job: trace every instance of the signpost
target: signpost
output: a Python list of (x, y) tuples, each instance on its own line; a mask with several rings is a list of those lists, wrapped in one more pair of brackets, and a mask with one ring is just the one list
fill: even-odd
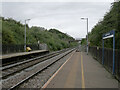
[(102, 54), (102, 64), (104, 64), (104, 40), (108, 38), (112, 38), (113, 36), (113, 70), (112, 74), (115, 74), (115, 31), (113, 30), (105, 34), (103, 34), (102, 39), (103, 44), (102, 47), (103, 45)]

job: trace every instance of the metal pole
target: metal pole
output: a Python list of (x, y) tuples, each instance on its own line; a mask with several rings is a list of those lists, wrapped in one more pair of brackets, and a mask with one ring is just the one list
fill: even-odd
[(86, 19), (87, 21), (87, 48), (86, 46), (87, 52), (87, 56), (88, 54), (88, 48), (89, 50), (88, 43), (88, 18), (80, 18), (82, 19)]
[(29, 21), (31, 19), (26, 19), (25, 22), (25, 35), (24, 39), (25, 37), (24, 46), (24, 50), (26, 53), (26, 21), (28, 20)]
[(102, 63), (104, 66), (104, 40), (102, 36)]
[(87, 19), (87, 55), (88, 53), (88, 17)]
[(115, 31), (113, 31), (113, 73), (112, 73), (114, 76), (115, 72)]
[(24, 39), (25, 37), (24, 41), (25, 39), (24, 44), (24, 50), (26, 53), (26, 19), (25, 21), (25, 34)]

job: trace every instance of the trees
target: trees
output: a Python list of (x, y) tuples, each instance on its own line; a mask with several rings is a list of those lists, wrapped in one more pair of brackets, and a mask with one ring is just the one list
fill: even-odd
[[(116, 46), (115, 45), (116, 49), (120, 49), (120, 2), (114, 2), (111, 7), (110, 11), (107, 13), (105, 15), (102, 21), (98, 22), (95, 27), (94, 27), (89, 35), (89, 39), (91, 47), (92, 46), (100, 46), (101, 48), (102, 44), (102, 36), (103, 34), (108, 32), (112, 30), (115, 30), (115, 34), (116, 32), (115, 36)], [(110, 48), (114, 47), (113, 46), (112, 42), (113, 43), (112, 39), (108, 39), (106, 40), (105, 41), (105, 47)]]
[[(40, 43), (46, 43), (48, 46), (50, 50), (59, 50), (65, 48), (71, 47), (76, 45), (78, 44), (74, 42), (70, 44), (69, 43), (68, 44), (69, 40), (73, 40), (75, 39), (69, 36), (64, 33), (63, 33), (56, 29), (52, 29), (48, 30), (42, 27), (38, 27), (34, 26), (30, 28), (28, 26), (26, 29), (27, 31), (26, 36), (27, 40), (27, 44), (38, 44), (38, 41), (40, 41)], [(25, 26), (19, 22), (16, 21), (10, 18), (11, 19), (4, 19), (3, 17), (2, 26), (3, 26), (2, 31), (2, 43), (5, 44), (24, 44), (24, 32)]]

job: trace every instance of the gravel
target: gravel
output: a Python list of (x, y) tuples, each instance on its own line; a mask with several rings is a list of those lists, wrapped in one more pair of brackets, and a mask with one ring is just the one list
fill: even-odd
[(30, 79), (19, 87), (20, 88), (41, 88), (47, 81), (55, 72), (56, 71), (57, 71), (60, 66), (68, 59), (73, 52), (71, 53), (58, 61), (51, 66), (46, 69), (32, 78)]
[[(52, 62), (56, 61), (56, 59), (61, 57), (61, 56), (65, 54), (64, 52), (63, 54), (61, 54), (59, 55), (54, 57), (42, 62), (37, 64), (33, 66), (18, 73), (17, 73), (14, 75), (6, 79), (2, 80), (2, 88), (9, 88), (13, 86), (19, 82), (26, 78), (32, 74), (38, 71), (44, 67), (45, 66), (51, 63)], [(33, 78), (33, 80), (31, 78), (30, 80), (32, 80), (32, 81), (30, 81), (31, 84), (27, 83), (26, 82), (24, 86), (24, 83), (21, 87), (23, 86), (25, 89), (25, 87), (30, 88), (36, 88), (39, 86), (44, 84), (48, 79), (48, 77), (50, 77), (57, 69), (59, 66), (67, 59), (63, 59), (62, 61), (62, 59), (57, 62), (57, 63), (53, 65), (52, 64), (52, 67), (46, 69), (46, 70), (41, 73), (40, 72), (40, 76), (38, 76), (39, 74), (36, 76), (34, 76), (38, 78), (36, 79)], [(37, 87), (33, 84), (36, 84), (37, 82), (41, 85), (37, 85)], [(51, 69), (50, 71), (47, 69)], [(66, 58), (68, 56), (67, 54)], [(53, 66), (54, 66), (54, 68), (52, 68)], [(56, 65), (55, 67), (54, 65)], [(27, 81), (29, 82), (29, 80)], [(61, 64), (60, 63), (61, 61)]]

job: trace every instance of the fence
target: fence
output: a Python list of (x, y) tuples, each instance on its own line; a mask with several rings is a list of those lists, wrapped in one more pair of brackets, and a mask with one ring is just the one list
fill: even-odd
[[(9, 44), (11, 45), (6, 45), (2, 44), (2, 54), (14, 53), (19, 52), (24, 52), (24, 45), (23, 44), (21, 45), (13, 45)], [(42, 49), (47, 50), (48, 49), (46, 44), (38, 44), (40, 45), (36, 44), (28, 44), (30, 45), (26, 45), (28, 46), (33, 50), (44, 50)]]
[[(104, 66), (108, 71), (112, 73), (113, 61), (113, 50), (111, 49), (104, 48)], [(102, 65), (102, 48), (96, 47), (89, 47), (89, 51), (95, 59), (101, 63)], [(120, 50), (115, 50), (115, 76), (120, 82)]]

